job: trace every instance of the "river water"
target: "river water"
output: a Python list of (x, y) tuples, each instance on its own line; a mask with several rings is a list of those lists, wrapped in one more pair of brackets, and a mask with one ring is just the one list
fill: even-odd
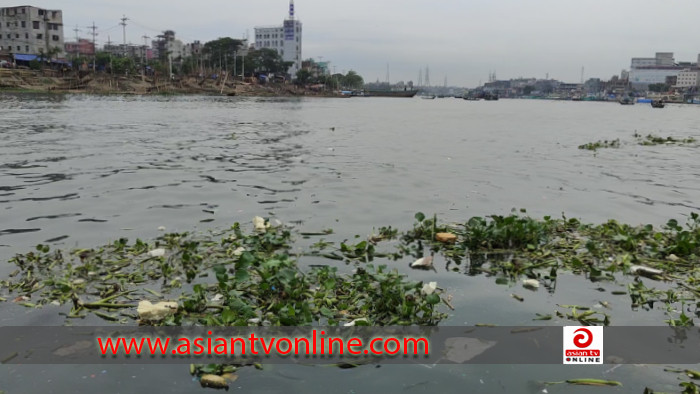
[[(469, 217), (509, 213), (512, 208), (524, 208), (534, 217), (562, 215), (597, 223), (610, 219), (636, 224), (663, 224), (672, 217), (683, 223), (690, 212), (700, 210), (700, 166), (696, 148), (685, 146), (637, 146), (633, 134), (700, 138), (700, 106), (667, 105), (662, 111), (646, 105), (623, 106), (607, 103), (521, 100), (469, 101), (449, 98), (432, 100), (379, 98), (323, 99), (290, 99), (207, 97), (128, 97), (0, 95), (0, 277), (6, 277), (13, 268), (5, 261), (41, 242), (60, 248), (90, 247), (122, 237), (154, 238), (160, 225), (171, 232), (225, 228), (236, 221), (248, 223), (253, 216), (275, 217), (305, 232), (332, 228), (339, 239), (368, 234), (382, 225), (408, 229), (417, 210), (445, 221), (465, 222)], [(625, 392), (641, 392), (645, 385), (676, 387), (675, 377), (663, 373), (660, 367), (625, 366), (606, 373), (610, 365), (583, 369), (518, 366), (389, 366), (352, 369), (273, 366), (265, 371), (243, 371), (233, 390), (250, 392), (276, 392), (283, 386), (287, 392), (430, 392), (435, 390), (481, 392), (533, 392), (526, 381), (584, 377), (598, 377), (625, 380)], [(0, 390), (11, 392), (136, 392), (147, 391), (190, 392), (197, 388), (182, 366), (0, 366)], [(516, 303), (507, 296), (512, 291), (478, 277), (437, 272), (436, 279), (455, 296), (456, 310), (445, 325), (468, 325), (483, 322), (505, 325), (531, 324), (535, 312), (551, 312), (556, 303), (589, 304), (601, 297), (577, 277), (565, 277), (556, 298), (545, 292), (534, 293), (526, 303)], [(62, 320), (45, 313), (37, 315), (11, 303), (0, 303), (0, 324), (61, 324)], [(626, 299), (615, 314), (617, 324), (658, 325), (661, 314), (629, 312)], [(583, 143), (620, 138), (620, 149), (578, 150)], [(647, 380), (631, 379), (643, 373)]]

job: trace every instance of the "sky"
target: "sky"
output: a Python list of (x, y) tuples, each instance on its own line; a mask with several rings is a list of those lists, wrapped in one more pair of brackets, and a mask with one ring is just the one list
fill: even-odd
[[(474, 87), (488, 80), (490, 73), (496, 73), (498, 80), (522, 77), (551, 78), (573, 83), (585, 78), (608, 78), (629, 67), (631, 57), (654, 57), (655, 52), (674, 52), (676, 61), (697, 61), (700, 45), (699, 25), (700, 1), (696, 0), (426, 0), (295, 0), (296, 18), (303, 23), (302, 58), (329, 61), (336, 72), (356, 71), (368, 82), (389, 80), (418, 83), (419, 72), (428, 66), (431, 85), (444, 85)], [(74, 40), (76, 24), (81, 38), (90, 38), (89, 24), (98, 25), (97, 41), (101, 44), (109, 39), (121, 44), (123, 31), (119, 23), (124, 14), (128, 19), (126, 29), (127, 43), (144, 44), (143, 35), (154, 37), (164, 30), (174, 30), (177, 38), (185, 42), (197, 40), (204, 42), (221, 37), (254, 37), (254, 27), (281, 25), (288, 13), (289, 0), (203, 0), (191, 1), (153, 0), (103, 0), (92, 2), (81, 0), (62, 0), (58, 3), (42, 0), (31, 5), (49, 9), (62, 9), (66, 41)]]

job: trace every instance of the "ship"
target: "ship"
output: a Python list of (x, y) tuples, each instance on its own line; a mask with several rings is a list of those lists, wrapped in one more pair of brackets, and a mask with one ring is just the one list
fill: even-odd
[(415, 96), (419, 92), (416, 90), (365, 90), (364, 96), (375, 97), (401, 97), (410, 98)]

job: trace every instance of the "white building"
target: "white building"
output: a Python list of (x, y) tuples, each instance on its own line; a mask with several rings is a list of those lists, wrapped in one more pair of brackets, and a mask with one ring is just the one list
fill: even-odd
[(29, 55), (38, 55), (42, 53), (46, 54), (58, 47), (59, 51), (53, 58), (64, 56), (64, 41), (62, 11), (58, 10), (48, 10), (31, 6), (16, 6), (0, 8), (0, 50), (8, 51), (16, 55), (20, 54)]
[(676, 87), (683, 88), (695, 87), (700, 85), (700, 71), (697, 69), (684, 69), (678, 73)]
[(302, 58), (302, 23), (294, 18), (294, 1), (290, 0), (289, 7), (289, 17), (284, 21), (282, 26), (260, 27), (255, 28), (255, 49), (268, 48), (276, 50), (285, 61), (294, 63), (287, 72), (294, 78), (301, 68)]
[(657, 52), (654, 58), (632, 58), (631, 63), (631, 68), (629, 74), (629, 81), (634, 87), (641, 88), (645, 88), (652, 84), (666, 83), (667, 77), (677, 77), (679, 73), (683, 68), (676, 65), (672, 52)]

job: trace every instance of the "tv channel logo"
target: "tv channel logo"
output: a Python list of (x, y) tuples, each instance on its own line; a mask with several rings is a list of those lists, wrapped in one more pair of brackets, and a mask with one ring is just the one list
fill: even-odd
[(563, 326), (563, 364), (603, 364), (603, 344), (604, 334), (602, 326)]

